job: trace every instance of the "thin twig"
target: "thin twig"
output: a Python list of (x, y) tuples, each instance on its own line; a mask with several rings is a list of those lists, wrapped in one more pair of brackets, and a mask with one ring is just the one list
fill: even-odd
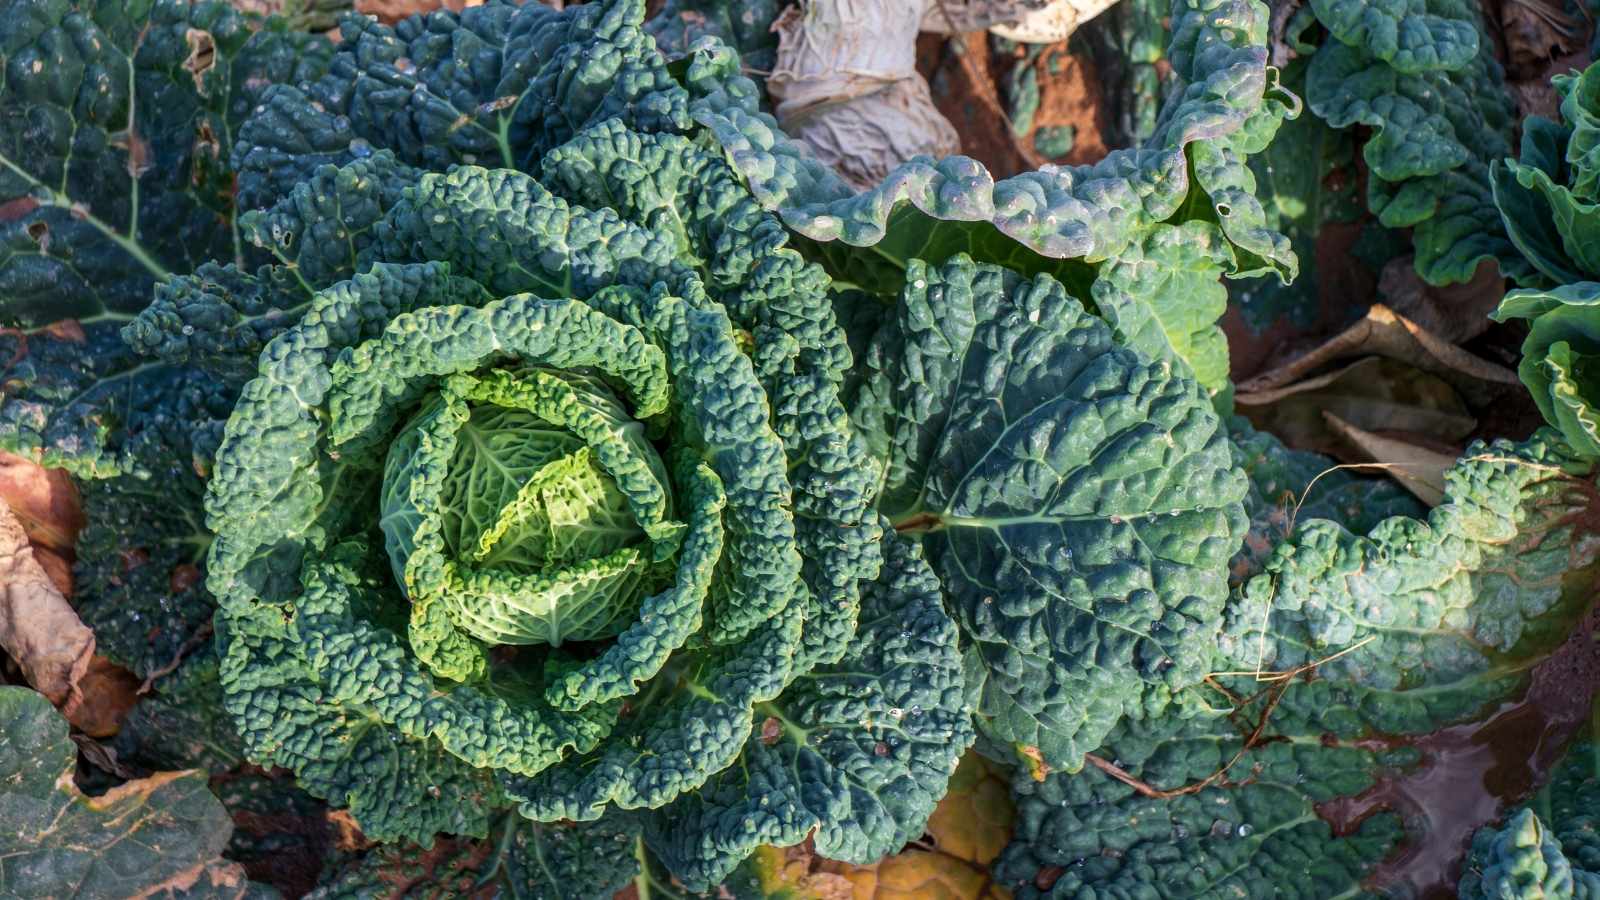
[(155, 680), (175, 671), (189, 654), (199, 647), (213, 632), (212, 622), (208, 621), (200, 626), (192, 637), (181, 645), (171, 662), (167, 665), (150, 673), (136, 692), (136, 696), (142, 695), (150, 691)]
[(1239, 676), (1254, 676), (1257, 681), (1279, 681), (1291, 678), (1307, 670), (1331, 661), (1356, 650), (1376, 639), (1375, 634), (1330, 656), (1291, 671), (1231, 671), (1210, 673), (1206, 676), (1208, 680), (1214, 677)]
[(1024, 145), (1003, 105), (985, 73), (979, 70), (964, 35), (957, 27), (943, 0), (935, 1), (950, 31), (952, 39), (956, 42), (974, 80), (982, 89), (987, 99), (1006, 126), (1006, 132), (1014, 148), (1033, 169), (1039, 169), (1043, 163)]
[(1266, 695), (1268, 702), (1237, 753), (1220, 769), (1202, 781), (1172, 790), (1158, 789), (1120, 769), (1112, 763), (1091, 753), (1084, 753), (1085, 762), (1133, 788), (1141, 795), (1155, 799), (1165, 799), (1186, 794), (1197, 793), (1207, 787), (1220, 781), (1224, 786), (1248, 784), (1226, 781), (1226, 773), (1249, 751), (1259, 745), (1271, 715), (1287, 690), (1293, 678), (1354, 650), (1374, 640), (1374, 636), (1330, 656), (1283, 673), (1261, 673), (1275, 676), (1268, 679), (1273, 684), (1240, 703), (1232, 694), (1210, 680), (1214, 677), (1258, 674), (1247, 671), (1210, 673), (1205, 679), (1237, 705), (1230, 717)]
[[(1292, 533), (1299, 510), (1309, 495), (1312, 488), (1321, 477), (1337, 470), (1350, 469), (1378, 469), (1382, 470), (1431, 465), (1427, 463), (1388, 463), (1371, 462), (1367, 463), (1340, 464), (1328, 468), (1319, 473), (1308, 484), (1295, 504), (1287, 525), (1287, 533)], [(1481, 455), (1461, 458), (1456, 462), (1490, 462), (1509, 463), (1527, 466), (1538, 471), (1562, 472), (1560, 467), (1533, 463), (1527, 460), (1508, 457)]]

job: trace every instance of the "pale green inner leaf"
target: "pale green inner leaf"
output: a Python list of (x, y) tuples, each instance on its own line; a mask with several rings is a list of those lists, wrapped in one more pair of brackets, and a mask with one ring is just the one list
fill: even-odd
[(458, 445), (441, 488), (443, 535), (449, 555), (481, 565), (526, 574), (546, 572), (583, 560), (602, 557), (645, 538), (626, 499), (583, 441), (563, 428), (552, 426), (528, 411), (489, 405), (476, 406), (457, 434)]

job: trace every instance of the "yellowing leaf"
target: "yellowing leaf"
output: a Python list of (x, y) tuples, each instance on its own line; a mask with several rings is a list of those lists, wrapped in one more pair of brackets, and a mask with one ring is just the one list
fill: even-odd
[(851, 900), (1010, 900), (1010, 892), (994, 885), (988, 866), (1011, 839), (1016, 812), (1004, 770), (970, 750), (962, 759), (950, 782), (950, 789), (928, 822), (926, 840), (932, 849), (921, 849), (922, 841), (871, 866), (858, 866), (822, 859), (818, 871), (844, 877), (852, 887)]

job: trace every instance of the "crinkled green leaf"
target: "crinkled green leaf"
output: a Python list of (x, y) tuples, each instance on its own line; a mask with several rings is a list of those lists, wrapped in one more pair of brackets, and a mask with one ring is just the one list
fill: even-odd
[(1195, 379), (1210, 392), (1221, 390), (1228, 378), (1227, 340), (1215, 323), (1227, 309), (1227, 291), (1218, 277), (1234, 265), (1233, 251), (1219, 228), (1209, 223), (1191, 220), (1178, 227), (1157, 225), (1118, 256), (1103, 263), (1092, 292), (1098, 312), (1111, 324), (1118, 343), (1153, 358), (1170, 361), (1179, 373)]
[(1349, 650), (1319, 668), (1326, 678), (1350, 683), (1363, 692), (1362, 712), (1381, 731), (1414, 733), (1470, 716), (1522, 689), (1532, 664), (1564, 637), (1573, 621), (1587, 610), (1597, 575), (1591, 537), (1578, 514), (1593, 500), (1593, 487), (1584, 477), (1590, 469), (1552, 429), (1543, 429), (1527, 442), (1475, 443), (1446, 475), (1445, 502), (1421, 518), (1390, 518), (1361, 537), (1337, 521), (1302, 519), (1232, 606), (1219, 642), (1227, 669), (1286, 671)]
[[(1334, 129), (1316, 115), (1302, 115), (1281, 125), (1270, 145), (1248, 159), (1268, 227), (1286, 236), (1300, 264), (1300, 276), (1287, 285), (1267, 274), (1246, 280), (1230, 279), (1230, 292), (1244, 321), (1254, 332), (1266, 331), (1279, 316), (1301, 326), (1310, 326), (1318, 307), (1318, 279), (1315, 251), (1315, 239), (1329, 223), (1356, 223), (1365, 213), (1352, 168), (1355, 146), (1349, 131)], [(1284, 89), (1303, 95), (1308, 59), (1291, 61), (1284, 71)]]
[[(670, 234), (647, 232), (607, 209), (572, 208), (523, 175), (464, 167), (447, 176), (427, 176), (377, 225), (370, 255), (418, 262), (386, 264), (317, 295), (304, 319), (265, 349), (262, 377), (249, 385), (221, 453), (210, 505), (219, 533), (213, 568), (231, 628), (224, 682), (252, 755), (305, 773), (332, 772), (312, 792), (328, 791), (391, 835), (436, 830), (426, 803), (406, 820), (391, 801), (415, 797), (407, 770), (383, 771), (364, 792), (344, 778), (343, 709), (362, 709), (369, 733), (470, 765), (456, 780), (500, 772), (526, 810), (573, 809), (572, 818), (592, 819), (612, 800), (622, 806), (659, 805), (726, 765), (749, 732), (752, 704), (775, 698), (792, 676), (804, 629), (818, 623), (818, 658), (843, 649), (825, 644), (830, 621), (854, 631), (856, 567), (832, 567), (821, 551), (811, 557), (823, 574), (808, 583), (789, 530), (804, 522), (811, 547), (827, 549), (825, 528), (848, 533), (853, 524), (833, 518), (851, 507), (827, 491), (850, 482), (852, 457), (833, 435), (849, 433), (830, 375), (848, 362), (821, 275), (792, 252), (743, 237), (755, 267), (741, 282), (736, 268), (706, 270), (756, 334), (756, 362), (741, 352), (727, 314), (701, 290)], [(399, 408), (452, 371), (493, 362), (484, 335), (551, 365), (599, 367), (634, 383), (635, 413), (699, 456), (703, 464), (674, 463), (674, 490), (691, 519), (671, 586), (645, 602), (614, 645), (582, 665), (551, 651), (486, 669), (481, 682), (440, 691), (417, 656), (439, 623), (420, 605), (410, 609), (409, 647), (393, 636), (399, 592), (382, 574), (330, 561), (320, 543), (356, 525), (374, 494), (372, 467), (400, 422)], [(585, 754), (624, 758), (643, 734), (661, 770), (584, 763)], [(808, 501), (790, 514), (784, 450)], [(483, 809), (498, 795), (486, 791), (468, 805), (468, 829), (481, 833)], [(712, 746), (698, 731), (707, 719), (729, 723), (727, 744)], [(841, 599), (801, 587), (842, 578), (850, 591)], [(666, 416), (656, 375), (663, 353), (673, 389)], [(275, 712), (287, 703), (305, 711), (315, 727), (287, 723)], [(302, 585), (276, 574), (305, 560)], [(619, 344), (595, 339), (609, 330), (634, 335)], [(557, 299), (489, 298), (529, 290)], [(836, 457), (845, 466), (832, 484), (823, 479)], [(876, 555), (862, 553), (856, 564), (876, 573)], [(701, 646), (668, 661), (693, 636)], [(621, 698), (629, 699), (630, 715), (616, 723)], [(445, 275), (444, 261), (474, 280)], [(702, 689), (672, 693), (680, 680)], [(252, 461), (269, 446), (271, 464)], [(317, 701), (301, 685), (328, 691)], [(545, 316), (558, 305), (569, 318)]]
[(511, 895), (516, 900), (607, 900), (628, 885), (642, 868), (636, 849), (641, 828), (637, 814), (615, 809), (594, 823), (548, 823), (520, 821), (505, 863)]
[(1575, 896), (1589, 897), (1600, 891), (1600, 876), (1583, 868), (1575, 868), (1564, 854), (1564, 842), (1555, 837), (1531, 809), (1524, 808), (1507, 817), (1503, 830), (1484, 828), (1475, 837), (1462, 877), (1460, 896), (1472, 900), (1518, 900), (1535, 897), (1566, 900)]
[(1476, 11), (1458, 0), (1375, 0), (1314, 0), (1311, 9), (1336, 39), (1349, 45), (1365, 47), (1398, 72), (1407, 73), (1440, 69), (1451, 70), (1458, 69), (1479, 52), (1479, 33), (1469, 19)]
[[(1282, 120), (1298, 114), (1299, 102), (1276, 87), (1276, 73), (1265, 65), (1265, 10), (1242, 0), (1206, 9), (1186, 5), (1176, 8), (1170, 60), (1187, 87), (1171, 97), (1146, 150), (1115, 151), (1098, 165), (1050, 167), (998, 182), (976, 161), (963, 157), (910, 160), (891, 173), (880, 187), (859, 195), (741, 97), (691, 82), (694, 119), (710, 130), (763, 206), (778, 213), (790, 228), (815, 241), (849, 245), (818, 250), (835, 274), (871, 290), (881, 286), (845, 274), (857, 268), (892, 270), (922, 250), (899, 253), (896, 246), (915, 245), (945, 229), (979, 234), (975, 241), (1000, 246), (1007, 237), (1021, 246), (1004, 252), (1004, 257), (1033, 253), (1048, 259), (1081, 258), (1090, 264), (1119, 253), (1137, 233), (1178, 213), (1190, 191), (1191, 151), (1198, 166), (1195, 174), (1209, 201), (1199, 203), (1245, 253), (1240, 274), (1274, 271), (1288, 281), (1296, 269), (1286, 238), (1266, 230), (1242, 156), (1263, 149)], [(1009, 260), (973, 252), (980, 261), (1006, 264)], [(933, 242), (953, 244), (962, 238), (931, 238)], [(928, 217), (948, 225), (930, 229)], [(1029, 276), (1047, 269), (1027, 266)]]
[(1600, 839), (1596, 835), (1597, 802), (1600, 798), (1600, 776), (1596, 770), (1595, 746), (1591, 732), (1582, 734), (1569, 746), (1553, 768), (1549, 782), (1529, 801), (1508, 812), (1501, 828), (1483, 827), (1474, 837), (1462, 871), (1458, 895), (1465, 900), (1522, 900), (1526, 898), (1585, 898), (1600, 895)]
[[(851, 358), (827, 295), (828, 281), (821, 268), (786, 246), (787, 234), (775, 217), (761, 209), (724, 159), (678, 136), (637, 134), (612, 121), (589, 129), (545, 158), (544, 183), (571, 202), (611, 206), (625, 219), (673, 239), (715, 299), (726, 305), (734, 325), (751, 333), (757, 375), (770, 398), (773, 424), (792, 464), (796, 542), (803, 561), (800, 575), (810, 592), (802, 662), (835, 660), (848, 641), (858, 601), (856, 583), (876, 571), (877, 525), (869, 507), (874, 480), (861, 439), (851, 429), (834, 385), (842, 380)], [(748, 97), (755, 91), (724, 47), (696, 50), (687, 77), (692, 86), (706, 79)]]
[(205, 637), (196, 633), (209, 624), (216, 604), (204, 583), (206, 556), (213, 538), (205, 523), (204, 497), (213, 455), (235, 396), (231, 390), (208, 394), (207, 376), (190, 369), (184, 382), (136, 419), (139, 432), (122, 450), (140, 462), (141, 471), (82, 483), (79, 500), (87, 523), (76, 543), (74, 606), (83, 622), (96, 631), (97, 651), (142, 678), (173, 664)]
[(0, 351), (9, 362), (4, 371), (5, 395), (0, 397), (0, 449), (29, 459), (46, 467), (62, 467), (82, 478), (106, 478), (127, 474), (142, 478), (156, 478), (172, 464), (205, 469), (205, 461), (220, 439), (218, 426), (233, 404), (237, 389), (191, 367), (174, 367), (142, 360), (118, 338), (116, 323), (103, 321), (81, 326), (69, 322), (43, 332), (0, 334)]
[[(1358, 742), (1364, 731), (1328, 714), (1322, 722), (1281, 722), (1269, 732), (1274, 739), (1247, 751), (1228, 768), (1228, 778), (1194, 793), (1153, 799), (1092, 766), (1075, 773), (1051, 772), (1038, 782), (1026, 769), (1013, 775), (1013, 794), (1019, 812), (1015, 837), (994, 864), (995, 882), (1013, 891), (1019, 900), (1095, 895), (1194, 898), (1222, 895), (1257, 900), (1305, 892), (1312, 896), (1360, 895), (1363, 880), (1407, 835), (1400, 818), (1385, 810), (1365, 819), (1353, 833), (1335, 837), (1315, 805), (1363, 791), (1382, 777), (1416, 765), (1422, 755), (1412, 746), (1384, 752)], [(1158, 790), (1175, 790), (1211, 778), (1240, 752), (1241, 730), (1224, 718), (1203, 716), (1187, 720), (1170, 715), (1145, 722), (1129, 722), (1115, 730), (1097, 752), (1101, 759)], [(1322, 697), (1319, 705), (1330, 713), (1344, 710)]]
[(858, 630), (839, 662), (819, 665), (796, 679), (780, 699), (755, 706), (756, 722), (737, 760), (698, 790), (645, 815), (645, 843), (690, 891), (705, 891), (720, 883), (761, 844), (791, 845), (813, 833), (819, 855), (866, 865), (920, 837), (955, 765), (973, 739), (954, 622), (943, 609), (938, 580), (914, 543), (889, 533), (880, 578), (864, 590)]
[[(1084, 889), (1129, 895), (1163, 886), (1166, 896), (1278, 897), (1286, 885), (1314, 885), (1319, 895), (1360, 894), (1365, 877), (1428, 821), (1379, 810), (1352, 833), (1335, 838), (1317, 807), (1341, 797), (1357, 797), (1377, 783), (1449, 763), (1426, 754), (1408, 738), (1484, 714), (1525, 687), (1527, 670), (1565, 637), (1572, 620), (1590, 606), (1597, 569), (1583, 511), (1595, 496), (1588, 472), (1548, 428), (1523, 444), (1476, 445), (1448, 476), (1450, 495), (1422, 521), (1401, 516), (1378, 522), (1368, 538), (1355, 538), (1337, 521), (1302, 519), (1260, 575), (1231, 600), (1212, 683), (1198, 689), (1202, 703), (1122, 722), (1095, 753), (1101, 761), (1159, 791), (1190, 790), (1167, 797), (1149, 795), (1093, 766), (1075, 774), (1018, 772), (1012, 783), (1019, 810), (1018, 837), (995, 864), (996, 878), (1023, 898), (1072, 895)], [(1241, 435), (1262, 454), (1250, 470), (1259, 494), (1282, 478), (1303, 482), (1308, 458), (1286, 457), (1273, 441)], [(1278, 673), (1301, 664), (1319, 664), (1314, 679), (1259, 688), (1248, 672), (1257, 666)], [(1348, 521), (1371, 521), (1376, 512), (1363, 503)], [(1348, 484), (1320, 498), (1324, 504), (1350, 494)], [(1339, 546), (1330, 565), (1326, 546)]]
[(117, 752), (119, 761), (137, 765), (148, 771), (200, 768), (214, 775), (229, 771), (245, 759), (245, 747), (224, 705), (217, 658), (207, 645), (193, 650), (176, 671), (154, 680), (151, 691), (125, 717), (111, 746)]
[(1230, 585), (1237, 587), (1261, 571), (1277, 546), (1300, 523), (1318, 519), (1331, 520), (1356, 533), (1365, 533), (1392, 516), (1424, 517), (1428, 510), (1409, 491), (1387, 478), (1362, 477), (1340, 467), (1336, 460), (1306, 451), (1289, 449), (1275, 435), (1254, 429), (1240, 416), (1229, 425), (1234, 464), (1244, 471), (1251, 487), (1243, 502), (1251, 526), (1230, 565)]
[(1241, 502), (1248, 484), (1232, 462), (1206, 392), (1167, 363), (1116, 345), (1112, 331), (1045, 275), (1030, 283), (998, 267), (976, 265), (960, 255), (938, 268), (913, 262), (894, 324), (879, 331), (867, 360), (884, 360), (875, 409), (890, 413), (877, 425), (892, 434), (879, 508), (901, 526), (926, 531), (923, 544), (960, 621), (987, 669), (979, 722), (1002, 740), (1037, 747), (1049, 765), (1076, 768), (1128, 706), (1165, 703), (1166, 692), (1196, 682), (1209, 670), (1211, 641), (1227, 592), (1225, 565), (1247, 530)]
[(461, 12), (418, 13), (390, 28), (367, 16), (348, 16), (340, 24), (342, 39), (324, 77), (301, 87), (287, 81), (267, 88), (257, 113), (242, 127), (236, 154), (241, 204), (247, 208), (271, 205), (325, 164), (343, 165), (386, 148), (405, 164), (441, 173), (453, 164), (486, 165), (532, 171), (547, 152), (590, 124), (616, 117), (643, 131), (681, 131), (688, 127), (685, 92), (666, 74), (665, 63), (642, 28), (643, 6), (622, 0), (557, 10), (541, 4), (493, 0)]
[(261, 349), (274, 337), (293, 326), (314, 293), (355, 274), (358, 261), (374, 239), (370, 230), (419, 178), (422, 172), (396, 162), (391, 151), (382, 151), (367, 159), (357, 159), (342, 167), (323, 166), (269, 210), (254, 210), (241, 215), (239, 225), (246, 239), (275, 255), (278, 264), (261, 266), (252, 277), (233, 266), (203, 265), (194, 273), (156, 287), (156, 299), (122, 330), (124, 339), (137, 350), (176, 365), (192, 361), (231, 380), (246, 380), (254, 374)]
[(759, 624), (742, 642), (684, 651), (669, 660), (651, 691), (630, 701), (630, 715), (618, 721), (599, 751), (569, 758), (528, 778), (513, 776), (506, 784), (507, 795), (519, 801), (522, 814), (546, 822), (560, 819), (591, 820), (601, 815), (609, 804), (626, 809), (658, 807), (699, 786), (735, 760), (751, 730), (751, 707), (777, 697), (794, 673), (794, 657), (802, 625), (797, 608), (791, 606)]
[[(1471, 281), (1481, 260), (1496, 259), (1505, 273), (1516, 274), (1527, 267), (1494, 206), (1491, 165), (1509, 155), (1516, 106), (1504, 83), (1504, 72), (1491, 54), (1475, 9), (1451, 0), (1437, 0), (1432, 6), (1416, 3), (1325, 2), (1314, 7), (1319, 20), (1338, 37), (1320, 48), (1307, 68), (1306, 99), (1313, 112), (1336, 129), (1362, 123), (1374, 131), (1362, 150), (1370, 170), (1367, 203), (1386, 227), (1415, 227), (1416, 269), (1432, 285)], [(1431, 55), (1385, 54), (1408, 31), (1419, 38), (1449, 36)]]
[(690, 47), (705, 36), (713, 36), (737, 51), (745, 66), (758, 72), (771, 72), (776, 59), (778, 39), (772, 25), (789, 5), (781, 0), (669, 0), (642, 26), (652, 37), (658, 50), (670, 59), (687, 56)]

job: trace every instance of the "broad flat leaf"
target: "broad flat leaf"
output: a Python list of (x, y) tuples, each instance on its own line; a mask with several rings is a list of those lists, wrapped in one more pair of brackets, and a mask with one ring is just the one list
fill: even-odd
[(6, 823), (0, 834), (0, 893), (21, 900), (120, 900), (133, 897), (171, 900), (265, 900), (277, 893), (250, 882), (240, 864), (219, 858), (233, 828), (227, 812), (207, 787), (204, 772), (170, 772), (127, 783), (95, 798), (83, 796), (72, 781), (77, 749), (68, 738), (68, 725), (43, 696), (25, 688), (0, 686), (0, 819)]
[[(1247, 527), (1240, 505), (1247, 484), (1234, 468), (1206, 391), (1165, 360), (1154, 360), (1115, 344), (1110, 326), (1089, 314), (1048, 275), (1029, 282), (1008, 271), (957, 256), (940, 267), (913, 264), (893, 322), (879, 330), (865, 356), (878, 369), (865, 379), (854, 414), (865, 431), (882, 433), (886, 476), (878, 507), (904, 530), (922, 533), (928, 556), (968, 637), (969, 679), (982, 674), (979, 725), (999, 742), (1039, 748), (1049, 764), (1076, 767), (1127, 707), (1142, 703), (1164, 704), (1171, 694), (1205, 675), (1210, 640), (1226, 591), (1225, 564)], [(1057, 624), (1045, 630), (1030, 625), (1044, 610)]]
[(851, 900), (912, 900), (932, 896), (957, 900), (1003, 900), (1005, 895), (998, 890), (988, 868), (1010, 840), (1016, 813), (1005, 769), (973, 751), (966, 753), (951, 780), (949, 791), (929, 820), (925, 844), (911, 847), (868, 866), (855, 866), (822, 859), (816, 865), (817, 870), (849, 880)]
[(1221, 230), (1210, 222), (1190, 221), (1178, 227), (1158, 224), (1118, 256), (1103, 263), (1091, 293), (1099, 313), (1112, 326), (1118, 343), (1154, 358), (1172, 362), (1176, 371), (1194, 379), (1213, 394), (1225, 387), (1229, 369), (1227, 341), (1217, 324), (1227, 306), (1227, 291), (1218, 276), (1234, 267), (1233, 253)]

